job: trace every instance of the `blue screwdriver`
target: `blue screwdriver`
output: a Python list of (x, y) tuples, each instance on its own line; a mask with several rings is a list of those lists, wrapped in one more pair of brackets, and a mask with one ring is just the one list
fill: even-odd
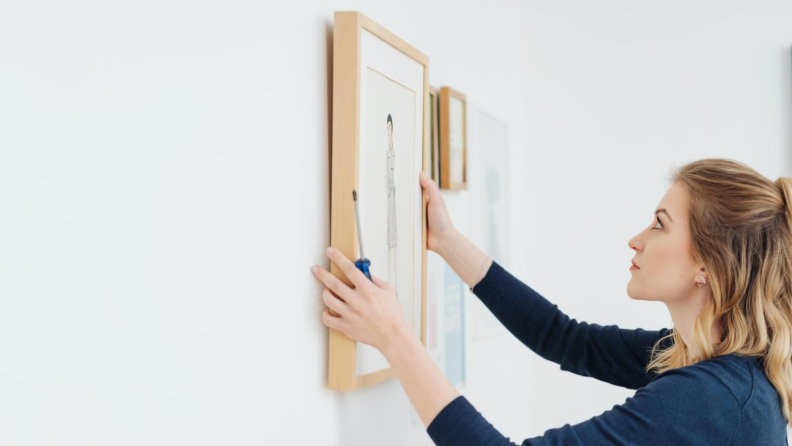
[(363, 248), (363, 241), (360, 222), (357, 197), (355, 189), (353, 191), (353, 198), (355, 210), (356, 222), (359, 241), (360, 256), (361, 258), (356, 261), (355, 265), (359, 270), (363, 272), (368, 279), (373, 281), (369, 270), (370, 266), (370, 261), (365, 258)]

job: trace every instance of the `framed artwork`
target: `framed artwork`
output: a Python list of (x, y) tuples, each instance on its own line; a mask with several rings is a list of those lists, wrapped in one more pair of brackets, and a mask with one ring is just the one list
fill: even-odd
[(439, 129), (439, 91), (435, 88), (430, 86), (430, 111), (431, 143), (431, 178), (435, 181), (439, 183), (440, 174)]
[[(370, 273), (390, 282), (396, 291), (405, 319), (425, 345), (426, 281), (426, 199), (419, 182), (419, 172), (428, 169), (430, 151), (428, 57), (367, 17), (357, 12), (336, 12), (334, 18), (331, 196), (331, 245), (353, 261), (362, 257), (361, 250), (370, 261)], [(332, 390), (354, 390), (382, 382), (397, 376), (386, 359), (376, 348), (347, 338), (342, 332), (329, 328), (328, 387)], [(353, 285), (332, 261), (330, 272), (348, 285)], [(358, 241), (353, 191), (357, 192), (361, 246)]]
[(449, 87), (441, 87), (439, 99), (440, 125), (440, 188), (450, 190), (467, 190), (467, 147), (466, 124), (467, 113), (465, 96), (459, 92)]

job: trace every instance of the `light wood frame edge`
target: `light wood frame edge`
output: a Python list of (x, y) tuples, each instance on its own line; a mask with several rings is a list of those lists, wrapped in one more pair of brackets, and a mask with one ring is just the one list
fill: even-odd
[[(334, 15), (333, 83), (331, 171), (331, 247), (340, 250), (348, 259), (354, 259), (358, 249), (358, 241), (354, 231), (333, 231), (333, 228), (354, 228), (354, 206), (350, 191), (358, 188), (358, 160), (360, 112), (358, 105), (360, 97), (360, 30), (365, 29), (404, 54), (424, 66), (423, 91), (423, 107), (422, 170), (426, 172), (430, 164), (429, 97), (429, 62), (428, 57), (392, 33), (359, 12), (338, 11)], [(333, 390), (355, 390), (394, 378), (396, 374), (392, 367), (361, 375), (356, 375), (356, 342), (339, 331), (329, 328), (328, 365), (328, 389)], [(422, 192), (422, 209), (421, 336), (421, 343), (426, 346), (427, 300), (427, 244), (426, 193)], [(336, 264), (331, 262), (330, 272), (348, 285), (353, 286)], [(341, 52), (337, 48), (354, 48), (354, 52)]]
[[(440, 114), (440, 189), (449, 190), (467, 190), (467, 149), (468, 145), (467, 136), (467, 104), (465, 95), (449, 87), (441, 87), (440, 92), (439, 110)], [(448, 109), (451, 96), (461, 101), (463, 106), (463, 182), (459, 183), (451, 181), (450, 170), (450, 136), (449, 132), (450, 122)]]
[(430, 148), (431, 148), (429, 169), (431, 167), (431, 178), (439, 184), (440, 178), (440, 164), (439, 115), (439, 89), (429, 86), (430, 94), (434, 99), (430, 100), (432, 106), (430, 126), (431, 136)]

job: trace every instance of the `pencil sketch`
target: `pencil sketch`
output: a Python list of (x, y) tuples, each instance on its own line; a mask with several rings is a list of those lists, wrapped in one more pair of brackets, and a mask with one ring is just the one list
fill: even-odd
[(395, 151), (393, 145), (393, 122), (391, 114), (388, 114), (386, 122), (388, 137), (388, 148), (386, 152), (386, 183), (388, 207), (387, 210), (387, 235), (388, 257), (388, 280), (394, 287), (398, 297), (398, 292), (396, 276), (397, 265), (396, 260), (397, 233), (396, 216), (396, 202), (395, 195), (396, 191), (395, 180)]

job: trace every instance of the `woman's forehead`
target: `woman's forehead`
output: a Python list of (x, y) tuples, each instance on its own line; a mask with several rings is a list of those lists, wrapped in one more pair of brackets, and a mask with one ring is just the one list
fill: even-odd
[(657, 207), (657, 210), (664, 209), (672, 221), (677, 223), (685, 218), (684, 210), (687, 208), (688, 193), (681, 183), (674, 183), (665, 193)]

